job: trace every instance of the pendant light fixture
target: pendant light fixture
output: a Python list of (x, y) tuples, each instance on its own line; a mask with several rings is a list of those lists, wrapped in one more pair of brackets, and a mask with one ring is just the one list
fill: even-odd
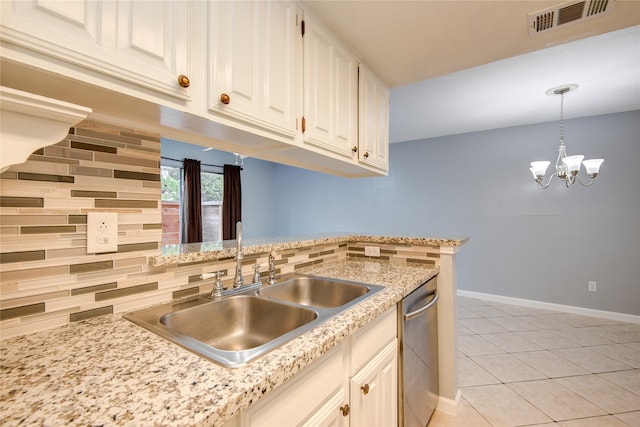
[[(562, 180), (567, 188), (578, 181), (581, 185), (587, 186), (592, 185), (599, 172), (599, 169), (604, 159), (594, 159), (584, 160), (584, 155), (577, 155), (567, 156), (566, 147), (564, 140), (564, 95), (577, 89), (578, 85), (574, 84), (570, 84), (546, 90), (546, 94), (552, 96), (560, 95), (561, 100), (560, 117), (560, 144), (558, 148), (558, 155), (555, 166), (556, 171), (550, 177), (546, 184), (542, 183), (550, 162), (548, 161), (537, 161), (531, 162), (530, 170), (534, 179), (541, 189), (547, 189), (555, 176)], [(579, 175), (581, 164), (585, 167), (587, 175), (590, 177), (590, 181), (583, 182)]]

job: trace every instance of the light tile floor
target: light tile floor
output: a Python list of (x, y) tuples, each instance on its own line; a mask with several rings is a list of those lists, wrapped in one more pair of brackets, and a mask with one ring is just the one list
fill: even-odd
[(499, 427), (508, 426), (617, 427), (640, 427), (640, 325), (486, 301), (465, 297), (458, 297), (459, 384), (463, 398), (460, 415), (455, 417), (436, 411), (428, 427)]

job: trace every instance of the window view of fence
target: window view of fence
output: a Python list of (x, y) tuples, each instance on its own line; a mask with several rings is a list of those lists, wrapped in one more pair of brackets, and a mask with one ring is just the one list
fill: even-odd
[[(182, 168), (167, 166), (161, 166), (162, 202), (162, 245), (181, 244), (181, 208)], [(221, 240), (221, 234), (222, 225), (221, 221), (223, 190), (223, 175), (216, 173), (202, 171), (201, 176), (203, 234), (203, 241), (216, 241)]]

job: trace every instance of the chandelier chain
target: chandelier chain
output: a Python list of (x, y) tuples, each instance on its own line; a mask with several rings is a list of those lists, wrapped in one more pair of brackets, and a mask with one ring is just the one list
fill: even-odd
[(561, 94), (561, 101), (560, 122), (560, 145), (562, 146), (566, 145), (564, 143), (564, 118), (563, 113), (564, 95), (564, 91), (562, 91)]

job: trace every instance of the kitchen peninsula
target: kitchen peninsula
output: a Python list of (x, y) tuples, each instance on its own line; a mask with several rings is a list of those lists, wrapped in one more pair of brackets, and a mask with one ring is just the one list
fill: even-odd
[[(2, 370), (3, 386), (0, 404), (0, 411), (8, 424), (123, 425), (223, 425), (264, 397), (290, 378), (310, 367), (318, 360), (389, 310), (401, 299), (422, 283), (438, 274), (440, 301), (439, 317), (441, 409), (455, 412), (458, 399), (455, 333), (455, 253), (467, 239), (438, 239), (372, 236), (331, 235), (296, 239), (282, 239), (245, 243), (248, 270), (274, 250), (277, 255), (278, 273), (298, 272), (386, 286), (384, 290), (246, 366), (234, 369), (224, 368), (197, 356), (121, 318), (120, 314), (99, 317), (57, 328), (2, 341)], [(191, 268), (195, 265), (207, 272), (219, 270), (234, 262), (232, 249), (222, 247), (204, 251), (186, 247), (176, 254), (166, 254), (148, 259), (151, 269)], [(380, 258), (364, 257), (364, 245), (379, 246)], [(210, 290), (212, 284), (208, 282), (198, 287), (199, 292)]]

